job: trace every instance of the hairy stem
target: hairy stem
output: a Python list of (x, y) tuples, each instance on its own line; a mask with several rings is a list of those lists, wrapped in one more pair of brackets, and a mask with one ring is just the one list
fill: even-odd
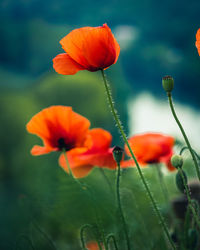
[(191, 211), (195, 221), (199, 228), (200, 230), (200, 222), (197, 214), (193, 205), (192, 200), (190, 194), (189, 188), (186, 181), (185, 176), (184, 176), (182, 168), (179, 167), (178, 170), (180, 174), (183, 181), (184, 186), (186, 195), (188, 200), (189, 207)]
[(126, 136), (121, 123), (118, 117), (117, 112), (115, 109), (113, 101), (111, 92), (103, 70), (101, 70), (102, 75), (106, 91), (108, 99), (109, 104), (114, 118), (117, 126), (122, 137), (129, 150), (132, 157), (136, 165), (137, 170), (140, 176), (142, 182), (144, 186), (152, 204), (156, 214), (165, 233), (171, 245), (172, 249), (176, 249), (176, 248), (172, 240), (164, 219), (161, 214), (154, 199), (149, 187), (142, 172), (140, 167), (132, 150), (129, 144)]

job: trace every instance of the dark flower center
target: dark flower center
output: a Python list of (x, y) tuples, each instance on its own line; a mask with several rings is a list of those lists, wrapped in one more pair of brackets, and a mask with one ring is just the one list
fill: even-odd
[(65, 151), (69, 151), (70, 149), (74, 148), (74, 144), (72, 142), (66, 143), (64, 138), (59, 138), (58, 141), (57, 140), (59, 150), (61, 150), (65, 149)]

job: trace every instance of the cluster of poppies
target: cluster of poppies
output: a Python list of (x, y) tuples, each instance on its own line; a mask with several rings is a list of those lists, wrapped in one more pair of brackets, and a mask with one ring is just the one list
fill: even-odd
[[(35, 145), (30, 152), (34, 155), (40, 155), (49, 153), (55, 151), (60, 151), (62, 152), (59, 158), (59, 163), (62, 168), (68, 172), (68, 169), (65, 154), (66, 154), (70, 167), (74, 176), (78, 178), (86, 176), (94, 166), (105, 167), (112, 169), (116, 169), (116, 163), (113, 157), (111, 145), (112, 139), (112, 135), (107, 131), (101, 128), (97, 128), (89, 129), (90, 125), (90, 121), (86, 118), (73, 111), (71, 107), (61, 106), (52, 106), (41, 111), (32, 118), (27, 125), (28, 132), (35, 134), (43, 140), (43, 146)], [(170, 159), (173, 153), (172, 149), (174, 144), (174, 139), (173, 137), (160, 134), (147, 133), (147, 134), (136, 135), (130, 138), (129, 141), (131, 147), (139, 163), (145, 166), (146, 164), (164, 162), (170, 170), (174, 169), (170, 163)], [(122, 167), (135, 166), (134, 162), (131, 160), (123, 160), (121, 163)], [(125, 146), (125, 151), (129, 157), (130, 155), (129, 150)]]
[[(96, 128), (90, 129), (90, 121), (86, 118), (73, 111), (71, 107), (59, 106), (52, 106), (41, 111), (37, 114), (28, 122), (27, 127), (28, 132), (35, 134), (43, 140), (43, 146), (34, 146), (30, 152), (34, 155), (40, 155), (49, 153), (53, 151), (60, 151), (62, 152), (59, 158), (59, 164), (64, 170), (69, 171), (66, 160), (68, 160), (71, 170), (75, 177), (80, 178), (86, 176), (94, 166), (105, 167), (112, 169), (116, 169), (116, 164), (113, 157), (111, 145), (112, 137), (109, 132), (101, 128)], [(92, 72), (106, 69), (117, 61), (120, 51), (120, 47), (107, 24), (99, 27), (86, 27), (74, 30), (64, 37), (60, 42), (66, 53), (57, 55), (53, 60), (53, 67), (57, 73), (67, 75), (72, 75), (81, 70), (88, 70)], [(156, 133), (148, 133), (133, 136), (129, 139), (129, 143), (133, 151), (138, 162), (143, 166), (154, 163), (164, 162), (171, 172), (175, 168), (170, 164), (170, 159), (173, 153), (174, 137)], [(136, 165), (131, 159), (126, 159), (121, 162), (122, 168)], [(196, 46), (200, 55), (200, 28), (196, 35)], [(130, 157), (130, 153), (127, 147), (125, 147), (126, 157)]]

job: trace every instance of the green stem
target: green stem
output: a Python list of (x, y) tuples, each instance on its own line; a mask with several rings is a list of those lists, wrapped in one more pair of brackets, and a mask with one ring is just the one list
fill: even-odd
[(120, 121), (118, 117), (117, 112), (115, 109), (110, 89), (103, 70), (101, 70), (102, 75), (106, 91), (111, 110), (117, 126), (122, 136), (124, 141), (128, 148), (133, 159), (135, 163), (142, 182), (144, 186), (152, 204), (157, 216), (170, 243), (173, 249), (177, 249), (176, 248), (170, 236), (170, 234), (167, 227), (163, 217), (162, 216), (159, 210), (153, 197), (149, 187), (142, 172), (134, 154), (129, 144), (126, 136)]
[(106, 181), (110, 189), (111, 193), (115, 193), (114, 192), (113, 188), (109, 179), (105, 173), (102, 167), (101, 169), (99, 166), (99, 169), (102, 175)]
[[(179, 154), (182, 155), (185, 150), (188, 149), (188, 150), (190, 149), (186, 146), (181, 149)], [(196, 152), (194, 149), (192, 149), (197, 159), (200, 161), (200, 157)]]
[(69, 174), (74, 180), (75, 178), (73, 174), (70, 166), (69, 163), (68, 159), (66, 154), (67, 154), (65, 149), (62, 150), (63, 152), (66, 163)]
[(114, 243), (115, 250), (119, 250), (118, 249), (115, 237), (113, 234), (110, 234), (106, 237), (107, 245), (109, 245), (109, 242), (112, 238), (113, 241), (113, 245)]
[(120, 191), (120, 181), (121, 171), (120, 164), (117, 163), (117, 173), (116, 186), (116, 190), (117, 200), (120, 216), (122, 221), (123, 227), (125, 234), (126, 241), (127, 245), (127, 249), (130, 250), (130, 243), (128, 233), (128, 231), (125, 219), (123, 212), (122, 205), (121, 206)]
[(188, 148), (192, 157), (193, 161), (195, 165), (196, 170), (198, 177), (199, 181), (200, 179), (200, 170), (194, 153), (189, 141), (185, 132), (182, 125), (181, 124), (177, 116), (173, 105), (171, 93), (169, 92), (167, 92), (167, 94), (171, 110), (172, 113), (176, 122), (179, 127), (179, 129), (180, 129), (185, 141)]
[[(86, 193), (91, 201), (93, 201), (92, 203), (95, 213), (96, 220), (97, 224), (97, 226), (100, 230), (103, 241), (105, 248), (105, 250), (108, 250), (107, 244), (105, 239), (105, 235), (102, 225), (101, 221), (98, 215), (96, 205), (95, 205), (96, 203), (93, 197), (92, 192), (88, 186), (82, 183), (76, 178), (75, 178), (73, 174), (65, 151), (63, 151), (64, 153), (64, 155), (68, 169), (70, 175), (79, 186), (80, 186), (81, 190), (85, 192), (86, 190)], [(90, 192), (87, 192), (88, 191)]]
[[(85, 229), (90, 228), (88, 229), (93, 229), (92, 225), (88, 224), (86, 224), (82, 226), (80, 230), (80, 237), (83, 250), (87, 250), (86, 245), (85, 247), (84, 233)], [(102, 250), (101, 244), (100, 244), (99, 240), (95, 239), (97, 240), (97, 245), (98, 243), (99, 250)]]
[(179, 167), (178, 170), (180, 174), (183, 181), (184, 186), (185, 190), (189, 205), (188, 205), (192, 213), (196, 223), (198, 226), (200, 230), (200, 222), (197, 214), (196, 213), (196, 212), (193, 206), (192, 201), (190, 194), (189, 188), (186, 181), (185, 176), (184, 176), (182, 168)]
[(164, 180), (163, 175), (161, 168), (162, 167), (158, 164), (155, 165), (157, 172), (160, 183), (161, 188), (166, 202), (168, 203), (169, 201), (169, 197), (167, 188)]

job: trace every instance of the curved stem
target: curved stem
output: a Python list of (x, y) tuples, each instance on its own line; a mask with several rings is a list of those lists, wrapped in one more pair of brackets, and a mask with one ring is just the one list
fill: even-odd
[[(190, 149), (186, 146), (181, 149), (179, 154), (182, 155), (185, 150), (188, 149), (188, 150)], [(196, 152), (194, 149), (192, 149), (195, 155), (200, 162), (200, 157)]]
[(127, 245), (127, 249), (130, 250), (130, 243), (128, 233), (128, 231), (125, 219), (123, 212), (122, 205), (121, 206), (120, 191), (120, 181), (121, 171), (120, 164), (117, 163), (117, 171), (116, 188), (117, 202), (119, 210), (120, 216), (122, 221), (123, 227), (125, 234), (126, 241)]
[[(85, 229), (90, 228), (88, 229), (93, 229), (92, 225), (88, 224), (86, 224), (82, 226), (80, 230), (80, 237), (83, 250), (87, 250), (86, 245), (85, 247), (84, 234)], [(97, 239), (97, 245), (98, 243), (99, 250), (102, 250), (102, 248), (100, 243)]]
[(195, 165), (196, 170), (199, 181), (200, 179), (200, 170), (194, 153), (187, 136), (177, 116), (173, 105), (171, 93), (168, 92), (167, 94), (171, 110), (172, 113), (176, 122), (179, 127), (179, 129), (180, 129), (186, 143), (192, 157), (193, 161)]
[(197, 214), (193, 206), (192, 201), (190, 194), (189, 188), (186, 181), (185, 176), (184, 176), (182, 168), (179, 167), (178, 170), (180, 174), (183, 181), (184, 186), (185, 190), (189, 205), (189, 207), (197, 224), (200, 230), (200, 222)]
[(163, 217), (162, 216), (159, 210), (153, 197), (149, 187), (142, 172), (133, 152), (129, 144), (126, 136), (120, 121), (118, 117), (117, 112), (115, 109), (111, 93), (108, 82), (107, 81), (103, 70), (101, 70), (102, 75), (106, 91), (110, 107), (117, 126), (124, 141), (128, 148), (133, 159), (135, 163), (142, 182), (144, 186), (152, 204), (157, 216), (170, 243), (173, 249), (177, 249), (176, 248), (170, 236), (170, 234), (167, 227)]
[(114, 243), (115, 250), (119, 250), (118, 249), (115, 237), (113, 234), (110, 234), (106, 237), (107, 245), (109, 245), (109, 242), (112, 238), (113, 241), (113, 245)]

